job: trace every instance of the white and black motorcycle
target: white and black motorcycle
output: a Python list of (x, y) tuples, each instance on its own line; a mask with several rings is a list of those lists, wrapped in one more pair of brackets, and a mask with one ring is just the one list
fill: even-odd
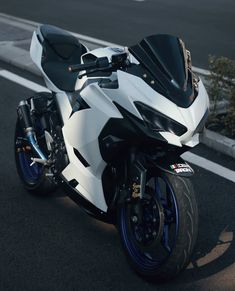
[(30, 51), (32, 59), (40, 70), (51, 93), (38, 93), (28, 99), (21, 101), (17, 109), (18, 115), (15, 134), (15, 156), (18, 173), (26, 188), (36, 194), (43, 195), (52, 191), (59, 185), (64, 185), (68, 190), (68, 195), (95, 218), (117, 225), (125, 252), (130, 263), (137, 273), (144, 276), (153, 276), (162, 280), (172, 278), (188, 265), (196, 239), (198, 224), (198, 212), (194, 191), (189, 178), (193, 174), (193, 170), (179, 155), (198, 144), (199, 133), (203, 129), (208, 112), (209, 103), (206, 91), (202, 83), (192, 72), (190, 55), (181, 39), (168, 35), (155, 35), (147, 37), (138, 44), (127, 49), (107, 47), (90, 51), (73, 36), (58, 28), (48, 25), (42, 25), (33, 34)]

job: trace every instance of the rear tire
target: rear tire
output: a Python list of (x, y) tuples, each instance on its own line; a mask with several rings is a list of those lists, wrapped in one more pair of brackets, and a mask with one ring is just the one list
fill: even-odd
[[(29, 143), (27, 145), (27, 140), (26, 140), (24, 132), (21, 128), (19, 118), (17, 119), (15, 130), (14, 144), (15, 156), (16, 168), (19, 176), (24, 186), (29, 192), (42, 196), (49, 194), (56, 189), (56, 185), (52, 178), (46, 175), (50, 172), (49, 169), (40, 164), (36, 163), (32, 166), (30, 166), (31, 162), (31, 157), (35, 157), (35, 154), (33, 152)], [(40, 97), (47, 98), (51, 95), (47, 93), (43, 93), (41, 94), (37, 94), (37, 96), (40, 95)], [(36, 130), (36, 137), (37, 135), (37, 128)], [(23, 142), (19, 141), (23, 139)]]
[[(118, 225), (121, 241), (128, 260), (130, 264), (137, 273), (145, 277), (153, 278), (158, 281), (163, 281), (168, 280), (174, 277), (187, 266), (196, 241), (198, 229), (198, 210), (194, 192), (192, 185), (188, 178), (163, 173), (158, 177), (151, 178), (163, 180), (166, 185), (166, 199), (159, 197), (143, 204), (141, 212), (142, 217), (146, 216), (146, 204), (154, 205), (154, 200), (158, 205), (158, 209), (162, 209), (164, 214), (164, 224), (163, 231), (158, 232), (159, 236), (157, 241), (154, 243), (154, 237), (151, 232), (152, 240), (146, 241), (145, 237), (149, 234), (145, 231), (148, 228), (154, 233), (158, 231), (156, 224), (147, 223), (143, 224), (144, 218), (138, 227), (138, 222), (133, 226), (133, 212), (131, 203), (122, 204), (119, 209), (118, 214)], [(156, 190), (152, 187), (146, 186), (151, 189), (152, 196), (159, 196)], [(153, 215), (153, 210), (150, 210), (150, 219)], [(140, 237), (143, 232), (143, 238)], [(151, 230), (152, 227), (157, 229)], [(167, 236), (165, 234), (167, 228)]]

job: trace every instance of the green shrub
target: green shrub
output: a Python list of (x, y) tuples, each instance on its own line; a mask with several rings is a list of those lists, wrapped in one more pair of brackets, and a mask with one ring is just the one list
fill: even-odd
[(234, 139), (235, 137), (235, 89), (233, 84), (233, 89), (231, 90), (230, 101), (230, 106), (228, 110), (228, 113), (225, 118), (225, 124), (231, 131), (231, 135)]
[[(209, 67), (211, 74), (209, 78), (210, 84), (209, 92), (210, 100), (213, 101), (214, 107), (211, 113), (210, 122), (215, 122), (222, 123), (226, 128), (225, 132), (231, 137), (235, 137), (235, 61), (225, 57), (221, 57), (209, 56)], [(229, 106), (227, 114), (224, 116), (216, 116), (216, 110), (217, 102), (225, 97), (229, 102)]]

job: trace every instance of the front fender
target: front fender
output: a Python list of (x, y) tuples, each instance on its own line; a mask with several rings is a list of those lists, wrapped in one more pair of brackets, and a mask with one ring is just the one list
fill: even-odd
[[(161, 176), (161, 173), (164, 172), (174, 175), (185, 177), (190, 177), (194, 174), (194, 170), (180, 157), (179, 153), (171, 153), (167, 152), (164, 156), (153, 159), (148, 159), (144, 161), (136, 160), (131, 163), (128, 168), (129, 169), (128, 174), (128, 179), (126, 176), (127, 188), (120, 189), (120, 194), (118, 203), (122, 203), (126, 199), (130, 199), (143, 198), (145, 195), (145, 189), (147, 177), (157, 176)], [(125, 186), (125, 182), (123, 185)]]
[(177, 154), (166, 154), (165, 156), (159, 157), (153, 161), (153, 168), (159, 171), (159, 170), (171, 174), (184, 177), (190, 177), (194, 174), (194, 170)]

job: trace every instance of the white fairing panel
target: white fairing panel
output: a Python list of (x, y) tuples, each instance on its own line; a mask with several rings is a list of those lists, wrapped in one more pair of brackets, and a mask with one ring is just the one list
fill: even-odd
[(33, 34), (30, 47), (30, 54), (31, 58), (38, 68), (41, 69), (41, 63), (42, 51), (42, 47), (38, 39), (35, 31), (34, 30)]
[[(75, 112), (65, 123), (63, 129), (63, 133), (70, 161), (70, 163), (66, 169), (62, 173), (65, 178), (69, 181), (75, 178), (79, 183), (76, 189), (97, 207), (104, 211), (108, 210), (104, 198), (101, 177), (104, 169), (106, 165), (102, 158), (100, 153), (98, 137), (106, 123), (111, 117), (118, 118), (123, 118), (115, 106), (99, 87), (97, 84), (91, 84), (81, 92), (81, 96), (89, 106), (91, 108)], [(75, 154), (73, 149), (77, 150), (90, 165), (86, 168), (79, 160)]]
[(197, 97), (190, 107), (186, 108), (180, 108), (179, 106), (179, 111), (180, 111), (184, 120), (184, 123), (188, 130), (185, 134), (180, 137), (180, 140), (182, 144), (188, 143), (191, 138), (193, 133), (197, 127), (205, 113), (208, 108), (209, 110), (209, 100), (208, 95), (202, 82), (201, 80), (198, 85), (199, 85), (199, 93)]
[(209, 99), (206, 91), (201, 81), (199, 83), (199, 95), (189, 108), (183, 108), (179, 107), (174, 103), (151, 88), (145, 81), (140, 78), (122, 71), (118, 71), (117, 76), (118, 76), (119, 88), (116, 90), (105, 90), (112, 100), (116, 102), (140, 119), (142, 119), (142, 117), (133, 103), (136, 101), (142, 102), (185, 126), (188, 130), (185, 134), (180, 137), (168, 132), (160, 132), (163, 137), (171, 144), (178, 146), (188, 143), (191, 138), (193, 133), (198, 125), (209, 106)]

